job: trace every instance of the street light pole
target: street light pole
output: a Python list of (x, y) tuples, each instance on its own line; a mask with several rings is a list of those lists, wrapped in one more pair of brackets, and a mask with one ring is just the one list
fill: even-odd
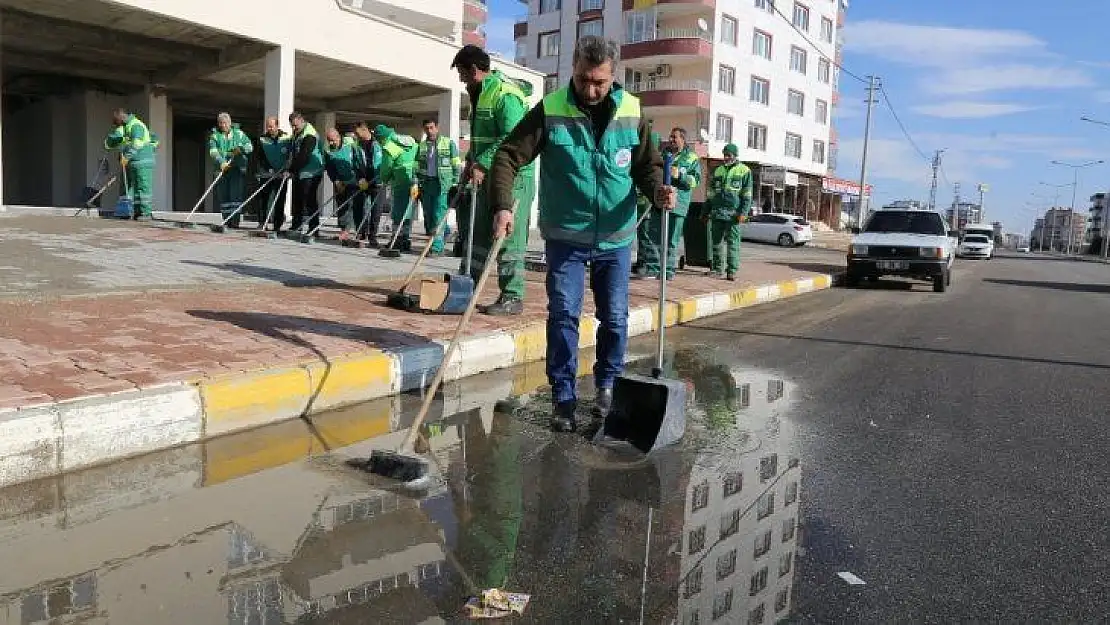
[(1066, 252), (1069, 256), (1072, 252), (1072, 244), (1074, 233), (1074, 220), (1075, 206), (1078, 183), (1078, 170), (1104, 163), (1103, 159), (1079, 164), (1066, 163), (1061, 161), (1054, 160), (1050, 163), (1057, 165), (1073, 168), (1073, 186), (1072, 203), (1068, 221), (1068, 246)]

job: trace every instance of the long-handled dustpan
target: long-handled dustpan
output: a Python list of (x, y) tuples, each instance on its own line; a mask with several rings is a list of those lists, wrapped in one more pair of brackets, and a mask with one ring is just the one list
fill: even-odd
[(471, 299), (458, 324), (451, 342), (430, 385), (425, 391), (424, 400), (404, 442), (395, 451), (381, 450), (374, 450), (363, 466), (372, 473), (401, 481), (406, 488), (415, 489), (423, 488), (430, 481), (428, 460), (414, 455), (413, 447), (417, 438), (420, 434), (420, 428), (427, 416), (445, 375), (447, 369), (458, 349), (464, 334), (475, 311), (478, 300), (485, 285), (488, 281), (497, 255), (504, 241), (504, 237), (497, 237), (494, 241), (485, 265)]
[(210, 226), (211, 231), (215, 233), (222, 233), (226, 232), (227, 226), (242, 210), (274, 181), (277, 177), (272, 177), (261, 185), (252, 193), (233, 211), (223, 220), (221, 224)]
[[(661, 226), (660, 264), (656, 363), (650, 375), (624, 374), (617, 379), (614, 386), (612, 407), (594, 441), (601, 442), (606, 439), (626, 441), (645, 453), (667, 446), (680, 440), (685, 433), (687, 387), (683, 381), (663, 378), (664, 330), (666, 319), (666, 288), (669, 246), (669, 211), (658, 210)], [(669, 155), (665, 158), (664, 171), (665, 184), (670, 186), (673, 157)]]
[(178, 226), (184, 228), (193, 228), (197, 226), (192, 221), (195, 214), (203, 204), (207, 198), (213, 191), (224, 175), (226, 170), (221, 169), (215, 178), (206, 189), (187, 216), (185, 221), (178, 223)]
[(117, 200), (116, 206), (113, 217), (117, 219), (132, 219), (134, 216), (134, 203), (129, 191), (127, 178), (126, 167), (121, 167), (122, 185), (120, 194)]
[[(422, 264), (432, 248), (436, 239), (441, 235), (447, 224), (450, 213), (456, 209), (461, 194), (457, 194), (446, 212), (433, 232), (429, 237), (423, 249), (403, 282), (396, 292), (387, 295), (387, 306), (404, 310), (412, 310), (415, 306), (415, 297), (406, 293), (406, 289), (410, 286)], [(471, 281), (470, 275), (454, 277), (458, 280)], [(473, 292), (473, 284), (469, 283), (471, 287), (468, 291)]]

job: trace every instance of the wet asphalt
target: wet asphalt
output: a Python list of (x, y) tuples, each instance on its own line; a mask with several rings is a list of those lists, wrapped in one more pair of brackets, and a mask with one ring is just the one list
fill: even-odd
[[(449, 386), (423, 433), (438, 475), (433, 489), (415, 494), (346, 467), (344, 460), (397, 444), (420, 402), (417, 396), (385, 401), (0, 491), (0, 557), (10, 564), (0, 568), (0, 623), (34, 623), (56, 618), (109, 623), (458, 623), (464, 596), (491, 585), (533, 594), (521, 623), (1101, 623), (1110, 612), (1106, 449), (1110, 372), (1110, 266), (1029, 256), (959, 264), (950, 293), (890, 281), (859, 290), (835, 289), (702, 321), (668, 333), (667, 373), (688, 382), (688, 432), (681, 444), (648, 456), (591, 445), (586, 436), (549, 433), (543, 390), (524, 397), (516, 411), (494, 411), (495, 401), (520, 390), (537, 369), (497, 372)], [(645, 337), (631, 346), (637, 356), (649, 356), (654, 340)], [(851, 586), (839, 574), (850, 573), (865, 583)]]

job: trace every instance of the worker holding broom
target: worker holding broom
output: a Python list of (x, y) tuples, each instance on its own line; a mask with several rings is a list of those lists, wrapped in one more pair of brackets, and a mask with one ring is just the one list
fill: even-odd
[(155, 157), (158, 140), (138, 117), (123, 108), (113, 109), (113, 129), (105, 139), (104, 146), (106, 150), (119, 149), (120, 163), (126, 182), (123, 193), (131, 197), (133, 204), (133, 219), (146, 221), (152, 219), (154, 187)]
[(417, 146), (416, 141), (410, 136), (396, 133), (394, 129), (384, 125), (378, 125), (374, 130), (374, 137), (381, 146), (383, 155), (380, 173), (381, 183), (390, 185), (392, 192), (392, 200), (391, 217), (394, 229), (402, 229), (395, 242), (396, 249), (405, 252), (411, 251), (411, 231), (412, 215), (408, 213), (419, 192), (419, 188), (414, 181), (414, 169)]
[[(467, 89), (471, 104), (470, 126), (471, 132), (469, 163), (465, 179), (472, 181), (478, 190), (470, 264), (472, 277), (476, 282), (484, 267), (494, 236), (491, 230), (494, 214), (491, 209), (489, 188), (484, 182), (500, 143), (520, 122), (528, 108), (527, 98), (531, 93), (530, 85), (519, 83), (491, 69), (490, 55), (476, 45), (466, 45), (458, 52), (452, 64)], [(511, 192), (519, 207), (514, 225), (497, 258), (500, 295), (494, 303), (480, 309), (486, 314), (498, 316), (522, 315), (525, 290), (525, 256), (527, 251), (530, 210), (535, 195), (534, 168), (528, 160), (514, 175)]]
[(313, 233), (319, 225), (320, 217), (320, 207), (318, 193), (324, 171), (323, 151), (319, 136), (314, 126), (306, 121), (302, 113), (294, 112), (288, 117), (293, 131), (291, 139), (291, 160), (285, 175), (294, 179), (292, 198), (293, 199), (291, 233), (297, 235), (304, 225), (305, 218), (309, 220), (308, 231)]
[[(288, 168), (291, 145), (287, 135), (280, 127), (278, 117), (270, 116), (265, 119), (264, 132), (258, 139), (259, 148), (256, 152), (258, 183), (264, 184), (274, 177), (282, 174)], [(284, 205), (285, 184), (276, 184), (268, 189), (266, 204), (267, 210), (273, 207), (272, 221), (275, 233), (283, 225), (285, 216)], [(261, 229), (265, 227), (261, 222), (267, 218), (264, 213), (259, 220)]]
[(211, 130), (208, 142), (209, 155), (218, 169), (222, 173), (222, 177), (215, 191), (222, 218), (230, 228), (238, 228), (240, 223), (240, 214), (238, 210), (246, 196), (246, 179), (249, 157), (253, 150), (253, 145), (246, 133), (241, 130), (238, 124), (234, 124), (229, 114), (221, 111), (217, 117), (217, 126)]
[(753, 191), (752, 175), (750, 169), (738, 159), (738, 146), (729, 143), (723, 150), (725, 163), (715, 169), (710, 187), (708, 211), (703, 215), (703, 221), (709, 224), (709, 241), (711, 253), (711, 271), (717, 276), (734, 282), (739, 269), (739, 257), (741, 237), (741, 224), (746, 220), (751, 210)]
[(365, 205), (365, 194), (369, 190), (366, 155), (356, 139), (349, 137), (341, 137), (337, 129), (331, 127), (326, 133), (325, 163), (327, 172), (335, 187), (335, 202), (337, 207), (341, 207), (337, 215), (340, 228), (340, 240), (347, 240), (353, 236), (357, 239), (359, 235), (357, 231), (363, 221)]
[(430, 255), (442, 255), (444, 248), (444, 239), (448, 233), (446, 225), (438, 234), (435, 229), (448, 214), (448, 196), (451, 189), (458, 181), (462, 163), (457, 146), (451, 138), (440, 134), (436, 120), (429, 119), (422, 122), (426, 138), (419, 144), (415, 160), (426, 234), (430, 236), (437, 234), (430, 250)]
[(521, 223), (513, 212), (516, 179), (520, 170), (540, 156), (544, 159), (540, 172), (540, 229), (544, 238), (548, 269), (546, 279), (548, 302), (546, 367), (553, 394), (554, 412), (550, 425), (557, 431), (575, 431), (576, 423), (579, 325), (588, 269), (599, 323), (594, 378), (598, 390), (594, 414), (605, 415), (611, 407), (613, 387), (623, 368), (627, 339), (631, 244), (636, 235), (637, 207), (636, 188), (652, 199), (656, 208), (670, 211), (676, 206), (677, 190), (664, 184), (663, 160), (650, 138), (650, 127), (642, 118), (640, 101), (613, 82), (619, 47), (615, 42), (595, 35), (579, 38), (573, 56), (572, 83), (546, 96), (540, 104), (529, 111), (500, 146), (494, 158), (489, 185), (495, 237), (510, 235)]
[(678, 260), (678, 246), (682, 240), (684, 223), (689, 207), (693, 190), (697, 188), (702, 179), (700, 160), (696, 153), (688, 143), (685, 128), (674, 128), (671, 132), (668, 145), (664, 148), (674, 156), (671, 171), (673, 184), (678, 191), (676, 208), (669, 213), (669, 241), (661, 241), (662, 230), (660, 219), (647, 219), (643, 224), (647, 234), (646, 246), (641, 250), (645, 266), (640, 277), (658, 278), (663, 270), (660, 266), (661, 245), (668, 245), (666, 275), (667, 280), (673, 280)]

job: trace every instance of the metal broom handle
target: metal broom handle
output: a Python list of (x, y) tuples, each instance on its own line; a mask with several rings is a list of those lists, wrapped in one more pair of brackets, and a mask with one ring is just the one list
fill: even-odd
[[(658, 312), (659, 326), (657, 341), (656, 360), (656, 367), (652, 370), (653, 377), (658, 378), (662, 376), (664, 353), (664, 335), (666, 304), (666, 288), (669, 256), (669, 222), (670, 210), (660, 210), (661, 230), (660, 257), (659, 292)], [(670, 186), (672, 181), (671, 170), (674, 158), (673, 154), (668, 152), (664, 158), (664, 186)]]

